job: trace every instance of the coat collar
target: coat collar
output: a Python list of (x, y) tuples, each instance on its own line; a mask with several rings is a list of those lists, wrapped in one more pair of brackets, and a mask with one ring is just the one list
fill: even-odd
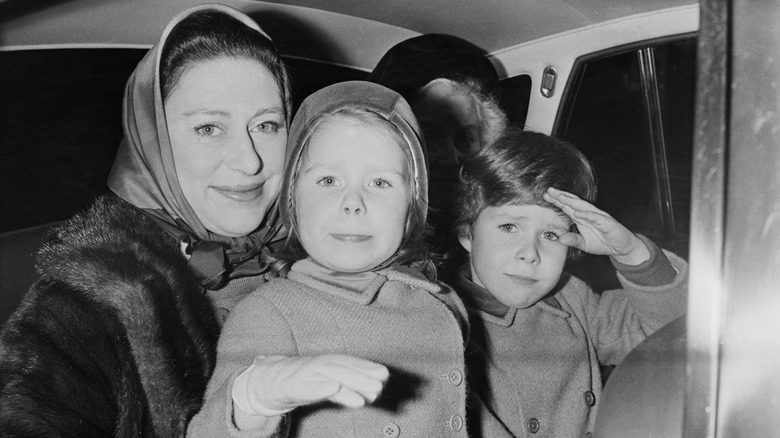
[(373, 302), (382, 286), (389, 281), (402, 283), (416, 289), (422, 289), (433, 294), (442, 293), (442, 288), (436, 284), (427, 281), (422, 274), (411, 268), (404, 266), (396, 266), (378, 271), (372, 271), (353, 274), (337, 273), (326, 268), (307, 258), (294, 263), (287, 277), (291, 279), (326, 293), (363, 305), (367, 305)]
[(485, 288), (473, 282), (470, 277), (470, 270), (468, 262), (459, 269), (455, 282), (455, 288), (461, 296), (467, 307), (469, 312), (478, 316), (484, 321), (504, 327), (508, 327), (513, 324), (518, 313), (534, 309), (544, 311), (566, 319), (572, 315), (563, 309), (555, 294), (550, 294), (527, 309), (516, 309), (507, 307), (500, 304), (496, 305), (496, 301)]

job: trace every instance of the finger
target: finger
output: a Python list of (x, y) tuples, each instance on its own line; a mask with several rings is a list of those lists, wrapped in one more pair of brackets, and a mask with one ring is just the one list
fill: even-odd
[(333, 373), (332, 377), (338, 380), (349, 379), (355, 377), (362, 379), (369, 379), (373, 381), (385, 382), (389, 377), (389, 370), (384, 365), (356, 357), (344, 355), (324, 355), (319, 358), (325, 363), (326, 369)]
[(574, 210), (597, 211), (601, 211), (588, 201), (582, 199), (571, 193), (550, 187), (544, 195), (545, 200), (552, 203), (560, 208), (570, 208)]
[(371, 374), (367, 374), (359, 370), (340, 364), (330, 364), (322, 370), (323, 375), (328, 378), (339, 383), (344, 387), (357, 392), (368, 395), (373, 394), (378, 394), (382, 389), (387, 378), (384, 374), (377, 377)]
[(375, 399), (368, 400), (362, 395), (346, 388), (342, 387), (338, 392), (329, 398), (329, 400), (335, 403), (348, 407), (353, 408), (357, 408), (365, 406), (367, 403), (367, 401), (373, 401)]
[(584, 237), (578, 233), (562, 230), (559, 232), (558, 243), (559, 243), (569, 247), (580, 248), (584, 245), (585, 241)]
[(587, 223), (600, 231), (605, 231), (610, 224), (615, 222), (611, 216), (603, 213), (591, 211), (576, 211), (570, 216), (579, 224)]

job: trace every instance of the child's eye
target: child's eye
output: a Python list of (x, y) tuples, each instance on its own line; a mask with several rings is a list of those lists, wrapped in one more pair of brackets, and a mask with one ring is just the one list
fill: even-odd
[(499, 225), (499, 229), (505, 232), (509, 233), (513, 232), (517, 230), (517, 227), (513, 224), (501, 224), (503, 225)]
[(377, 188), (386, 188), (391, 187), (391, 184), (387, 181), (383, 179), (376, 179), (371, 182), (371, 186)]
[(327, 177), (320, 178), (316, 183), (324, 187), (330, 187), (336, 185), (336, 180), (334, 177), (330, 176), (325, 176)]
[(271, 121), (266, 121), (268, 122), (263, 122), (257, 125), (251, 129), (251, 132), (271, 133), (272, 134), (278, 132), (280, 127), (279, 123)]
[(555, 232), (549, 231), (547, 231), (542, 233), (542, 237), (547, 240), (553, 241), (557, 241), (559, 237)]
[(222, 129), (211, 123), (204, 123), (206, 124), (199, 125), (194, 128), (195, 133), (202, 137), (210, 137), (218, 135), (225, 132)]

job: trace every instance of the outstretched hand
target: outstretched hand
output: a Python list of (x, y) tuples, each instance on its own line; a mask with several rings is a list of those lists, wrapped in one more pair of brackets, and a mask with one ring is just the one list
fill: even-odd
[(331, 354), (319, 356), (298, 356), (294, 357), (274, 356), (256, 358), (253, 366), (246, 377), (246, 401), (253, 413), (262, 414), (269, 412), (283, 412), (299, 406), (308, 405), (327, 400), (348, 407), (356, 408), (372, 402), (377, 398), (389, 376), (389, 371), (385, 366), (356, 357), (338, 354)]
[(629, 265), (637, 265), (649, 259), (650, 255), (648, 248), (636, 235), (607, 213), (573, 194), (550, 187), (544, 195), (545, 200), (560, 208), (563, 212), (569, 216), (576, 225), (579, 232), (568, 231), (559, 236), (558, 241), (562, 244), (576, 248), (590, 254), (605, 255), (613, 256), (618, 262)]

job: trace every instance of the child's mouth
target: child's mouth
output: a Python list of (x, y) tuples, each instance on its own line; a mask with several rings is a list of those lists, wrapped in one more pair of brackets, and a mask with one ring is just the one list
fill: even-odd
[(350, 234), (333, 234), (332, 236), (336, 239), (341, 241), (358, 243), (363, 242), (370, 239), (372, 237), (368, 235)]
[(530, 285), (538, 281), (532, 278), (520, 275), (510, 274), (504, 274), (516, 283), (523, 285)]

